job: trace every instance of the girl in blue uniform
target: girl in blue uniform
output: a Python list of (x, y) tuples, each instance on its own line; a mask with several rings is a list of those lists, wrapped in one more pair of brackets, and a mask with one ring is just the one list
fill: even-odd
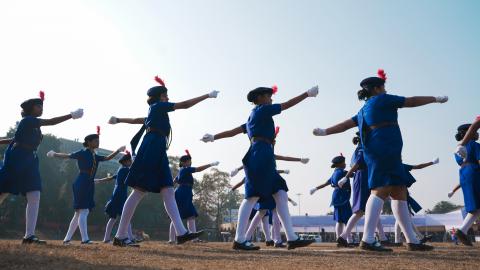
[[(407, 186), (407, 188), (410, 188), (412, 184), (416, 182), (416, 179), (409, 173), (413, 170), (422, 169), (440, 163), (438, 158), (431, 162), (414, 165), (403, 164), (407, 175), (409, 179)], [(422, 208), (420, 204), (414, 199), (410, 195), (407, 191), (407, 201), (408, 207), (412, 216), (414, 216), (414, 213), (418, 213)], [(411, 225), (416, 234), (417, 238), (419, 239), (421, 243), (425, 243), (431, 240), (432, 236), (430, 235), (423, 235), (414, 224), (412, 219)], [(395, 246), (401, 246), (402, 244), (401, 234), (401, 230), (398, 220), (395, 223)]]
[[(164, 82), (159, 78), (155, 76), (155, 80), (161, 85), (150, 88), (147, 93), (148, 97), (149, 112), (147, 117), (135, 118), (123, 118), (111, 117), (109, 122), (112, 124), (120, 123), (137, 124), (143, 125), (138, 134), (146, 133), (126, 179), (126, 184), (133, 188), (133, 192), (130, 194), (125, 203), (118, 230), (113, 243), (116, 246), (138, 246), (128, 240), (128, 227), (138, 204), (144, 196), (146, 192), (161, 193), (167, 213), (174, 225), (177, 236), (177, 243), (181, 244), (199, 237), (203, 232), (201, 231), (194, 233), (187, 231), (182, 222), (175, 200), (173, 186), (173, 181), (169, 165), (167, 154), (167, 142), (171, 132), (171, 128), (168, 113), (180, 109), (187, 109), (209, 98), (216, 98), (219, 91), (213, 91), (207, 94), (185, 101), (177, 103), (173, 103), (169, 102), (168, 94)], [(135, 153), (136, 143), (132, 145), (132, 152)]]
[(403, 165), (401, 155), (403, 144), (400, 129), (397, 121), (399, 108), (416, 107), (432, 103), (443, 103), (449, 100), (447, 96), (438, 97), (412, 97), (408, 98), (387, 94), (385, 90), (386, 77), (383, 70), (379, 70), (379, 77), (371, 77), (364, 80), (359, 85), (363, 88), (358, 91), (358, 98), (366, 102), (357, 115), (341, 123), (326, 129), (317, 128), (312, 132), (317, 136), (324, 136), (343, 132), (355, 127), (359, 128), (360, 136), (364, 151), (364, 158), (368, 168), (369, 180), (369, 187), (372, 193), (367, 201), (365, 217), (365, 222), (363, 238), (360, 247), (365, 250), (380, 251), (393, 251), (384, 247), (375, 240), (374, 233), (385, 199), (392, 196), (392, 210), (395, 217), (399, 222), (408, 242), (407, 249), (412, 250), (430, 250), (434, 248), (420, 243), (410, 225), (411, 219), (407, 202), (407, 177)]
[(37, 149), (43, 138), (41, 130), (41, 126), (49, 126), (56, 125), (70, 119), (77, 119), (83, 117), (83, 110), (79, 109), (66, 115), (49, 119), (40, 119), (43, 113), (44, 93), (40, 91), (40, 98), (36, 98), (27, 100), (20, 105), (22, 109), (22, 120), (19, 122), (13, 139), (4, 142), (10, 142), (8, 147), (5, 152), (4, 165), (0, 170), (0, 204), (9, 193), (14, 195), (21, 194), (25, 196), (27, 200), (26, 211), (26, 232), (24, 237), (22, 243), (27, 244), (33, 243), (38, 244), (45, 244), (46, 242), (38, 239), (35, 235), (35, 230), (38, 214), (41, 188), (42, 190), (41, 179), (39, 169), (39, 162), (37, 154)]
[[(274, 88), (262, 87), (256, 88), (248, 93), (247, 100), (255, 104), (255, 106), (251, 113), (245, 126), (248, 135), (251, 141), (251, 145), (243, 160), (244, 169), (246, 174), (245, 191), (245, 198), (242, 202), (239, 211), (238, 224), (233, 248), (241, 250), (256, 250), (260, 249), (246, 240), (246, 233), (249, 217), (252, 209), (259, 199), (268, 199), (272, 194), (276, 203), (278, 213), (287, 236), (287, 245), (289, 249), (310, 245), (314, 241), (310, 240), (301, 240), (295, 233), (290, 219), (290, 215), (288, 207), (288, 197), (286, 192), (288, 189), (276, 171), (274, 155), (272, 143), (274, 139), (275, 128), (273, 117), (281, 112), (294, 106), (308, 97), (315, 97), (318, 93), (318, 88), (317, 86), (310, 89), (306, 92), (282, 104), (272, 104), (272, 95), (274, 92)], [(212, 142), (217, 139), (234, 136), (243, 132), (244, 128), (241, 126), (216, 135), (205, 134), (202, 139), (205, 142)]]
[[(128, 187), (125, 183), (125, 180), (129, 172), (132, 162), (132, 158), (131, 153), (127, 151), (120, 159), (119, 162), (121, 166), (118, 170), (115, 176), (103, 180), (110, 180), (115, 178), (115, 186), (110, 200), (106, 203), (105, 208), (105, 212), (109, 218), (106, 227), (103, 243), (111, 243), (111, 235), (113, 227), (117, 221), (117, 218), (121, 215), (123, 208), (125, 202), (128, 196)], [(135, 242), (130, 223), (128, 233), (130, 241)], [(95, 181), (98, 182), (103, 181), (100, 179)]]
[[(178, 186), (175, 191), (175, 198), (181, 218), (187, 220), (187, 227), (190, 232), (196, 233), (196, 227), (195, 220), (198, 215), (197, 211), (193, 203), (193, 189), (194, 179), (192, 174), (195, 173), (201, 172), (205, 170), (214, 166), (219, 166), (219, 161), (215, 162), (205, 165), (197, 167), (192, 167), (192, 158), (188, 150), (186, 150), (187, 155), (180, 157), (180, 169), (174, 181)], [(174, 236), (174, 225), (171, 221), (170, 228), (170, 237)], [(169, 241), (173, 242), (176, 240), (172, 237)]]
[(51, 150), (47, 154), (48, 157), (53, 157), (65, 159), (73, 159), (77, 160), (77, 165), (79, 169), (79, 173), (72, 186), (73, 194), (73, 207), (75, 212), (64, 240), (64, 245), (70, 245), (70, 241), (76, 230), (79, 226), (82, 240), (80, 244), (93, 244), (88, 235), (87, 226), (87, 218), (90, 210), (95, 207), (94, 197), (95, 183), (95, 177), (99, 163), (110, 160), (116, 156), (120, 152), (125, 150), (125, 146), (120, 147), (119, 149), (107, 156), (101, 156), (96, 153), (96, 149), (98, 149), (100, 141), (99, 142), (100, 127), (97, 127), (97, 134), (91, 134), (85, 137), (82, 145), (86, 148), (70, 154), (62, 153), (57, 153)]
[[(463, 245), (472, 246), (472, 242), (466, 234), (476, 220), (480, 217), (480, 148), (480, 144), (476, 142), (479, 137), (476, 127), (472, 128), (470, 124), (465, 124), (458, 127), (456, 136), (456, 140), (461, 142), (461, 145), (464, 145), (463, 152), (461, 151), (455, 155), (456, 162), (461, 167), (459, 172), (460, 178), (460, 185), (464, 196), (465, 211), (468, 213), (464, 220), (463, 224), (456, 230), (455, 235)], [(471, 133), (468, 135), (470, 140), (465, 140), (465, 135), (467, 131)], [(455, 188), (456, 191), (459, 188)]]
[(319, 190), (327, 186), (330, 186), (334, 188), (334, 191), (332, 195), (331, 206), (335, 207), (334, 208), (334, 213), (333, 217), (336, 222), (336, 234), (338, 239), (343, 231), (344, 227), (347, 223), (349, 219), (352, 215), (352, 209), (350, 203), (351, 188), (349, 179), (345, 177), (347, 173), (345, 170), (346, 165), (344, 156), (340, 155), (332, 159), (332, 163), (331, 168), (334, 168), (334, 171), (330, 179), (323, 184), (315, 188), (315, 190)]

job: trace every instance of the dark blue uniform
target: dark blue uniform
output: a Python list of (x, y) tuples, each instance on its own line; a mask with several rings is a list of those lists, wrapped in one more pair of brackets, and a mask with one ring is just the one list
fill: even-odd
[[(407, 193), (407, 203), (411, 214), (414, 215), (414, 214), (419, 212), (422, 208), (420, 204), (414, 199), (411, 197), (409, 193)], [(406, 172), (408, 181), (407, 182), (407, 187), (411, 187), (412, 184), (416, 182), (416, 180), (410, 172), (413, 170), (413, 166), (405, 164), (403, 164)]]
[(353, 165), (358, 164), (359, 166), (357, 170), (354, 175), (353, 184), (353, 191), (352, 198), (353, 196), (352, 211), (355, 213), (361, 211), (365, 212), (366, 203), (370, 195), (370, 190), (368, 184), (368, 171), (367, 166), (364, 160), (362, 148), (360, 144), (356, 149), (353, 155), (351, 164)]
[(478, 162), (480, 159), (480, 144), (472, 140), (465, 145), (467, 149), (467, 156), (465, 160), (457, 155), (455, 157), (457, 164), (461, 166), (459, 171), (460, 179), (460, 183), (464, 197), (465, 210), (470, 213), (474, 212), (480, 208), (480, 167)]
[(341, 223), (347, 223), (352, 214), (352, 209), (350, 203), (351, 188), (349, 180), (340, 188), (337, 183), (348, 173), (344, 170), (337, 167), (331, 177), (328, 181), (329, 183), (334, 189), (332, 196), (331, 204), (334, 208), (334, 221)]
[(112, 195), (110, 199), (106, 204), (105, 208), (105, 212), (109, 217), (114, 219), (118, 216), (121, 216), (123, 209), (124, 204), (128, 196), (128, 186), (124, 183), (129, 171), (129, 167), (121, 167), (117, 172), (116, 176), (115, 185)]
[(176, 178), (176, 181), (179, 185), (175, 191), (175, 197), (180, 215), (182, 219), (185, 219), (199, 216), (193, 203), (193, 189), (194, 179), (192, 174), (196, 172), (196, 167), (181, 167)]

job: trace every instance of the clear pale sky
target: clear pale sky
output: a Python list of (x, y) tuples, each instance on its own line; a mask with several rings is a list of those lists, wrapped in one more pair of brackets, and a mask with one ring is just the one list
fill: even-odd
[[(314, 127), (326, 127), (353, 116), (363, 104), (356, 99), (359, 82), (365, 77), (375, 75), (377, 68), (385, 68), (388, 77), (387, 91), (400, 95), (447, 95), (451, 98), (447, 104), (400, 110), (399, 120), (404, 139), (404, 162), (412, 164), (430, 161), (438, 156), (441, 164), (413, 173), (418, 181), (410, 191), (426, 210), (441, 200), (446, 200), (448, 191), (458, 183), (458, 167), (453, 160), (454, 136), (457, 125), (474, 120), (480, 98), (480, 1), (352, 1), (192, 1), (127, 1), (123, 0), (97, 1), (0, 1), (0, 87), (2, 95), (0, 134), (4, 134), (20, 117), (19, 103), (28, 98), (36, 97), (39, 90), (45, 90), (44, 118), (63, 115), (78, 107), (85, 108), (85, 118), (53, 127), (44, 127), (42, 132), (73, 139), (95, 132), (95, 125), (102, 125), (101, 147), (112, 149), (128, 143), (139, 126), (105, 124), (110, 116), (138, 117), (147, 115), (146, 90), (154, 84), (153, 77), (158, 74), (166, 81), (171, 101), (180, 101), (216, 90), (222, 91), (217, 99), (210, 99), (189, 110), (170, 113), (173, 130), (173, 142), (169, 155), (181, 155), (187, 147), (194, 157), (194, 166), (219, 160), (221, 170), (229, 171), (239, 164), (249, 145), (246, 135), (205, 145), (199, 140), (205, 132), (214, 133), (238, 126), (246, 121), (252, 106), (246, 99), (247, 92), (256, 87), (277, 84), (280, 89), (273, 101), (282, 102), (318, 84), (321, 90), (317, 98), (311, 98), (276, 117), (275, 121), (281, 128), (276, 149), (277, 154), (312, 158), (308, 165), (279, 162), (279, 168), (292, 170), (287, 178), (292, 199), (299, 200), (295, 193), (301, 193), (301, 210), (311, 215), (328, 213), (332, 190), (327, 188), (310, 197), (308, 190), (328, 179), (331, 174), (330, 159), (341, 152), (349, 158), (354, 149), (351, 140), (354, 130), (341, 135), (324, 138), (314, 137), (311, 132)], [(460, 191), (452, 199), (453, 203), (463, 204), (463, 197)], [(232, 179), (232, 183), (241, 180), (240, 175)], [(298, 213), (298, 207), (291, 207), (292, 213)]]

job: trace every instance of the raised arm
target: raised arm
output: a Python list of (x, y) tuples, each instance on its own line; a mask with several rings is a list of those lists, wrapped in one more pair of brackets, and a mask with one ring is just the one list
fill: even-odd
[(456, 192), (458, 190), (462, 187), (461, 186), (459, 183), (457, 186), (455, 186), (453, 190), (449, 193), (448, 192), (448, 197), (451, 198)]
[(303, 159), (300, 158), (290, 157), (287, 156), (275, 155), (275, 159), (278, 160), (286, 161), (299, 162)]
[(195, 172), (200, 172), (205, 170), (211, 167), (219, 165), (219, 164), (218, 160), (217, 162), (209, 163), (211, 164), (201, 166), (196, 168)]
[(439, 158), (436, 158), (436, 159), (430, 162), (420, 164), (412, 166), (412, 169), (422, 169), (439, 163)]
[(435, 103), (444, 103), (448, 101), (448, 97), (444, 96), (435, 97), (431, 96), (416, 96), (414, 97), (410, 97), (406, 98), (403, 107), (407, 107), (407, 108), (423, 106), (428, 104)]
[(330, 185), (330, 180), (327, 180), (325, 183), (318, 186), (310, 190), (310, 195), (312, 195), (317, 191), (324, 188), (325, 187)]
[(206, 142), (213, 142), (216, 140), (233, 137), (239, 134), (244, 133), (244, 130), (242, 126), (241, 126), (213, 135), (209, 134), (205, 134), (202, 138), (201, 141)]
[(230, 176), (231, 177), (235, 177), (233, 176), (237, 175), (240, 170), (243, 170), (244, 165), (243, 167), (243, 165), (239, 167), (234, 169), (234, 170), (231, 171)]
[(347, 119), (349, 120), (345, 120), (345, 121), (333, 126), (326, 129), (317, 128), (313, 130), (313, 134), (316, 136), (325, 136), (344, 132), (348, 130), (357, 126), (357, 124), (351, 119)]
[(78, 119), (82, 117), (83, 115), (83, 109), (77, 109), (69, 114), (62, 116), (49, 119), (39, 119), (40, 121), (40, 126), (49, 126), (56, 125), (60, 123), (64, 122), (70, 119)]
[(231, 189), (233, 191), (237, 189), (242, 186), (245, 182), (245, 178), (243, 178), (240, 182), (234, 185)]
[(475, 120), (473, 124), (471, 125), (460, 144), (461, 145), (465, 146), (469, 141), (475, 138), (475, 134), (479, 131), (477, 130), (480, 129), (480, 118), (476, 120)]
[(309, 97), (315, 97), (318, 93), (318, 86), (315, 86), (298, 96), (291, 99), (286, 102), (280, 104), (281, 106), (281, 110), (283, 111), (288, 109), (296, 105), (305, 99)]
[(114, 152), (107, 156), (106, 156), (104, 160), (107, 161), (111, 160), (112, 159), (121, 152), (124, 151), (125, 151), (126, 147), (124, 146), (121, 147)]
[(109, 121), (109, 124), (125, 123), (130, 124), (144, 124), (146, 119), (145, 117), (135, 118), (120, 118), (113, 116), (112, 116)]
[(174, 108), (175, 110), (182, 109), (187, 109), (209, 98), (216, 98), (219, 92), (217, 91), (213, 91), (208, 94), (203, 95), (192, 99), (181, 102), (175, 103)]

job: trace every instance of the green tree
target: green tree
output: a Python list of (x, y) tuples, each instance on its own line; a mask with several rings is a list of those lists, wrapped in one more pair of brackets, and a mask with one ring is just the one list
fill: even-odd
[(440, 201), (432, 208), (434, 209), (427, 209), (425, 212), (428, 214), (443, 214), (451, 212), (458, 209), (462, 207), (463, 206), (453, 204), (453, 203), (446, 201)]

